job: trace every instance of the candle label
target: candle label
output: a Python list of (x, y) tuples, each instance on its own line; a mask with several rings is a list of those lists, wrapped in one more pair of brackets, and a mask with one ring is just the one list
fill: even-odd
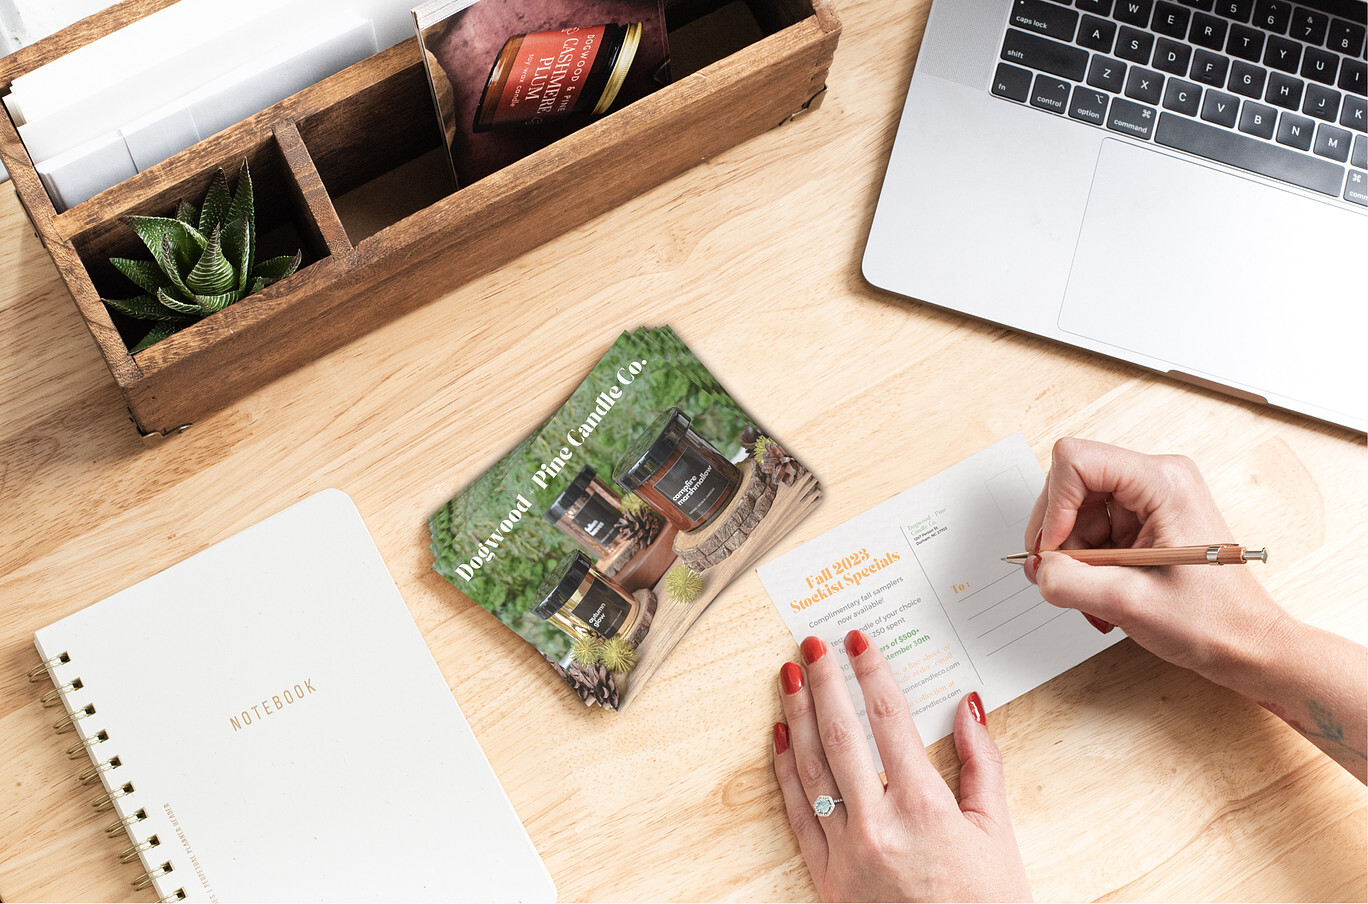
[(629, 613), (629, 609), (613, 588), (603, 581), (590, 579), (582, 597), (572, 610), (575, 616), (587, 624), (599, 635), (605, 639), (610, 639), (616, 635)]
[(563, 117), (574, 110), (602, 41), (605, 29), (601, 26), (590, 28), (573, 27), (557, 31), (526, 35), (511, 69), (494, 116), (494, 124), (517, 123), (537, 124), (545, 120)]
[(592, 493), (572, 519), (573, 523), (606, 549), (618, 535), (617, 522), (620, 514), (604, 499), (596, 493)]
[(691, 448), (685, 447), (681, 451), (677, 461), (668, 471), (660, 474), (653, 484), (655, 492), (666, 498), (691, 521), (701, 520), (708, 514), (719, 499), (725, 496), (730, 486), (728, 475), (719, 469), (709, 460)]

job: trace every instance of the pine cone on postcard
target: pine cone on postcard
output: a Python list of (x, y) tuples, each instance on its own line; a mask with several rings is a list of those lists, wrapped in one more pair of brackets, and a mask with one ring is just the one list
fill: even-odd
[(776, 442), (766, 437), (762, 437), (756, 442), (755, 453), (758, 467), (766, 476), (790, 486), (806, 471), (802, 465)]
[(614, 676), (601, 665), (589, 666), (573, 662), (568, 669), (543, 654), (551, 668), (564, 680), (585, 704), (590, 705), (597, 703), (611, 710), (616, 710), (620, 696)]
[(661, 522), (659, 518), (649, 511), (624, 512), (615, 524), (618, 533), (626, 537), (634, 547), (640, 549), (649, 546), (659, 534), (661, 529)]

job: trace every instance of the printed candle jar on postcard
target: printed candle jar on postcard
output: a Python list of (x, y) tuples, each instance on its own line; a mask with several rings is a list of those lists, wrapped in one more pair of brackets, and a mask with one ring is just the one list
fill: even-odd
[(999, 442), (759, 569), (759, 576), (796, 641), (815, 634), (838, 650), (852, 692), (860, 702), (858, 686), (844, 658), (843, 638), (851, 630), (861, 628), (887, 656), (926, 744), (949, 734), (958, 698), (977, 689), (990, 709), (1014, 698), (1117, 641), (1117, 636), (1098, 634), (1077, 612), (1055, 608), (1044, 601), (1019, 566), (1003, 562), (1001, 557), (1020, 549), (1027, 519), (1043, 482), (1043, 472), (1020, 434)]

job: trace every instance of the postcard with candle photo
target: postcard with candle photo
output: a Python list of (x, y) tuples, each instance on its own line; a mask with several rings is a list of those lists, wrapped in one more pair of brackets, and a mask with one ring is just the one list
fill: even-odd
[(621, 711), (717, 595), (819, 504), (821, 491), (818, 481), (787, 449), (757, 426), (670, 327), (624, 332), (557, 413), (428, 519), (435, 571), (535, 647), (585, 704)]
[(671, 75), (663, 0), (432, 0), (413, 8), (414, 22), (436, 111), (458, 188), (469, 184), (668, 84)]

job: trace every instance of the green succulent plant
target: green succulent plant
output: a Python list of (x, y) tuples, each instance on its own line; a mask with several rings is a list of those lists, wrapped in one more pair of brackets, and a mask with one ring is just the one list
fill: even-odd
[(134, 216), (124, 218), (151, 253), (153, 260), (110, 258), (110, 263), (144, 292), (130, 299), (100, 299), (110, 308), (135, 319), (154, 322), (150, 330), (130, 351), (135, 354), (185, 327), (295, 273), (299, 266), (302, 254), (286, 255), (257, 263), (254, 197), (247, 159), (243, 160), (235, 193), (230, 193), (224, 170), (218, 169), (199, 208), (185, 200), (178, 205), (174, 218)]

